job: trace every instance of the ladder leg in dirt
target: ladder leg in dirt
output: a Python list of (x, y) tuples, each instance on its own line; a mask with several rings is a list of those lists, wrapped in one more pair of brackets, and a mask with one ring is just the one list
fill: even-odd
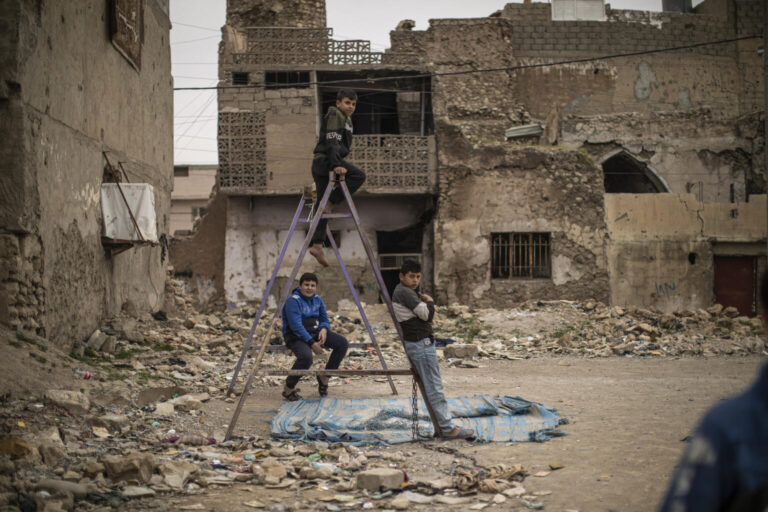
[[(388, 369), (380, 349), (375, 336), (362, 306), (358, 295), (352, 282), (337, 246), (329, 228), (327, 225), (326, 229), (333, 251), (338, 261), (354, 300), (371, 340), (383, 369)], [(397, 390), (392, 379), (391, 375), (386, 375), (387, 379), (391, 388), (393, 394), (397, 395)]]
[(291, 223), (287, 236), (277, 260), (275, 267), (265, 291), (258, 311), (256, 315), (239, 359), (235, 368), (231, 382), (225, 396), (229, 397), (233, 391), (241, 368), (250, 347), (254, 333), (263, 313), (282, 262), (292, 236), (299, 219), (302, 211), (306, 206), (308, 198), (305, 192), (303, 193), (296, 211)]
[(272, 329), (280, 314), (282, 303), (286, 300), (310, 243), (313, 235), (321, 219), (321, 214), (329, 199), (332, 188), (329, 183), (317, 209), (318, 214), (313, 218), (295, 264), (287, 281), (281, 297), (281, 304), (276, 310), (269, 328), (263, 340), (258, 353), (253, 363), (251, 372), (246, 382), (231, 420), (224, 440), (230, 439), (239, 416), (250, 390), (250, 387), (258, 370), (262, 358), (269, 340), (267, 336), (271, 334)]

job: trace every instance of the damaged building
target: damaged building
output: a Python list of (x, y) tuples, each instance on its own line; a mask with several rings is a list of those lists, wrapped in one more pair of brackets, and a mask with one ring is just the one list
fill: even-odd
[(173, 102), (169, 37), (169, 6), (167, 0), (135, 0), (59, 2), (35, 2), (12, 0), (0, 3), (0, 61), (0, 154), (0, 324), (45, 336), (65, 348), (87, 338), (103, 321), (128, 307), (134, 314), (162, 309), (165, 276), (162, 247), (154, 243), (133, 247), (129, 239), (117, 246), (114, 239), (104, 239), (102, 184), (119, 179), (132, 182), (122, 187), (127, 195), (141, 183), (151, 185), (155, 195), (147, 198), (146, 208), (153, 202), (157, 225), (141, 229), (163, 233), (167, 231), (173, 163)]
[[(756, 276), (765, 270), (766, 196), (763, 63), (760, 55), (763, 5), (759, 0), (706, 0), (693, 9), (658, 12), (615, 10), (600, 0), (554, 0), (550, 3), (511, 4), (483, 19), (432, 19), (427, 30), (417, 31), (408, 19), (391, 32), (391, 47), (384, 52), (371, 51), (369, 41), (336, 41), (326, 22), (324, 0), (229, 0), (220, 51), (218, 191), (226, 200), (217, 218), (207, 216), (203, 221), (221, 226), (227, 234), (219, 246), (224, 275), (215, 275), (228, 302), (261, 300), (303, 188), (312, 183), (309, 169), (320, 120), (342, 85), (359, 93), (352, 152), (347, 159), (367, 172), (368, 179), (355, 200), (386, 279), (393, 281), (403, 258), (420, 258), (428, 286), (442, 303), (461, 302), (479, 306), (503, 306), (530, 299), (600, 300), (608, 304), (650, 306), (666, 311), (707, 306), (716, 301), (738, 307), (743, 314), (755, 314)], [(353, 225), (345, 219), (330, 223), (356, 287), (366, 302), (376, 301), (377, 288)], [(321, 273), (323, 295), (332, 307), (349, 295), (337, 265)], [(280, 277), (284, 280), (298, 253), (302, 236), (293, 238)], [(316, 263), (308, 258), (302, 268), (316, 271)]]

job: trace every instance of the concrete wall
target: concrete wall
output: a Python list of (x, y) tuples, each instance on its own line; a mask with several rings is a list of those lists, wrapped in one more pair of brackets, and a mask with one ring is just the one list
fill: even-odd
[[(497, 146), (473, 149), (467, 147), (465, 155), (453, 154), (443, 156), (464, 162), (468, 166), (444, 169), (440, 183), (440, 204), (435, 222), (435, 284), (440, 301), (498, 307), (529, 299), (595, 299), (607, 302), (609, 289), (604, 240), (606, 236), (603, 205), (602, 173), (589, 157), (580, 152), (534, 148), (512, 149)], [(551, 248), (551, 277), (544, 279), (495, 279), (491, 277), (491, 232), (550, 232)]]
[[(650, 306), (666, 311), (688, 308), (708, 307), (713, 301), (713, 254), (752, 254), (753, 245), (762, 244), (760, 254), (765, 254), (765, 243), (768, 226), (766, 219), (766, 196), (752, 196), (749, 203), (729, 204), (700, 203), (693, 195), (663, 194), (607, 194), (605, 201), (606, 223), (610, 237), (607, 248), (611, 283), (611, 304)], [(763, 257), (760, 270), (765, 270)]]
[(6, 254), (14, 270), (2, 276), (12, 291), (16, 282), (26, 293), (8, 293), (0, 302), (0, 320), (15, 327), (35, 330), (66, 346), (90, 334), (104, 317), (115, 314), (129, 300), (140, 310), (156, 310), (162, 303), (164, 276), (159, 247), (134, 248), (109, 260), (101, 244), (100, 188), (105, 162), (101, 152), (106, 150), (113, 165), (121, 160), (131, 181), (153, 184), (159, 233), (168, 229), (172, 168), (172, 80), (170, 74), (169, 22), (166, 3), (145, 1), (140, 72), (113, 47), (108, 34), (108, 3), (92, 0), (76, 3), (62, 2), (35, 4), (19, 1), (4, 2), (0, 14), (4, 30), (1, 39), (0, 114), (2, 134), (0, 148), (4, 170), (0, 179), (0, 229), (11, 252)]
[[(230, 197), (227, 212), (226, 247), (224, 288), (228, 302), (261, 301), (288, 233), (291, 221), (298, 205), (298, 196), (263, 197)], [(428, 198), (416, 196), (394, 197), (368, 197), (356, 203), (365, 234), (375, 252), (377, 239), (376, 231), (396, 231), (416, 224), (432, 203)], [(330, 221), (331, 230), (341, 232), (340, 252), (361, 300), (370, 303), (378, 302), (378, 287), (358, 233), (351, 218)], [(304, 272), (316, 272), (320, 278), (319, 289), (328, 307), (335, 309), (339, 300), (352, 298), (339, 266), (336, 262), (332, 250), (327, 248), (326, 255), (332, 265), (324, 270), (309, 254), (305, 257), (297, 277)], [(288, 248), (276, 281), (278, 285), (272, 293), (276, 301), (295, 263), (306, 233), (306, 225), (299, 224)], [(430, 233), (425, 231), (425, 238), (431, 239)], [(431, 267), (425, 270), (431, 274)]]

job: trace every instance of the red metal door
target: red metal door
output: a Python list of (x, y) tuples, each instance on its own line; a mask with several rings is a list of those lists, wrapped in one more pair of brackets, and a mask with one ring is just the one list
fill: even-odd
[(752, 256), (714, 256), (714, 274), (715, 296), (716, 302), (726, 307), (732, 306), (738, 308), (740, 315), (752, 316), (756, 314), (754, 307), (754, 300), (755, 272), (756, 258)]

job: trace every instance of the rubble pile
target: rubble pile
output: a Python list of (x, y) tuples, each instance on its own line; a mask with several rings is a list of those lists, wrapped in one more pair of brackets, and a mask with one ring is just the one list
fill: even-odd
[(484, 309), (472, 310), (466, 306), (454, 305), (440, 309), (445, 313), (436, 323), (436, 332), (462, 342), (476, 344), (479, 357), (518, 359), (544, 354), (577, 355), (588, 357), (627, 356), (632, 357), (652, 357), (698, 355), (707, 356), (766, 353), (761, 319), (741, 316), (735, 308), (717, 304), (707, 309), (685, 310), (668, 313), (637, 307), (610, 307), (591, 301), (583, 303), (561, 300), (557, 301), (529, 301), (517, 308), (505, 311)]
[[(245, 507), (275, 510), (378, 508), (403, 510), (422, 503), (475, 511), (510, 500), (527, 509), (541, 509), (546, 492), (530, 493), (521, 485), (527, 474), (521, 465), (484, 467), (448, 445), (420, 444), (419, 448), (437, 452), (429, 461), (391, 448), (279, 442), (254, 435), (222, 441), (235, 399), (225, 394), (256, 311), (250, 304), (207, 314), (197, 312), (182, 280), (170, 280), (167, 287), (174, 314), (125, 312), (76, 344), (69, 356), (61, 354), (54, 370), (67, 376), (67, 382), (41, 378), (39, 393), (26, 396), (5, 395), (0, 417), (0, 505), (9, 510), (126, 510), (146, 500), (157, 500), (157, 507), (171, 510), (206, 509), (193, 499), (221, 486), (241, 486), (254, 495), (241, 501)], [(610, 307), (595, 302), (533, 301), (508, 310), (474, 309), (461, 305), (439, 306), (435, 326), (441, 357), (450, 365), (471, 367), (483, 359), (516, 359), (565, 355), (584, 357), (660, 357), (733, 355), (766, 353), (760, 323), (719, 305), (703, 310), (663, 313), (646, 309)], [(404, 367), (407, 363), (384, 305), (365, 306), (370, 323), (390, 367)], [(332, 328), (354, 343), (368, 342), (367, 328), (354, 306), (331, 314)], [(40, 338), (8, 330), (8, 345), (33, 348), (50, 359), (56, 353)], [(369, 348), (352, 348), (342, 368), (378, 367), (378, 356)], [(293, 362), (290, 351), (267, 352), (262, 365), (287, 369)], [(255, 347), (262, 341), (275, 309), (267, 310), (253, 337)], [(282, 378), (258, 376), (254, 388), (282, 385)], [(271, 331), (269, 343), (282, 344), (279, 326)], [(162, 506), (170, 498), (187, 500)], [(332, 385), (345, 385), (344, 379), (334, 379)], [(237, 380), (242, 384), (250, 364)], [(209, 415), (203, 410), (220, 405)]]

